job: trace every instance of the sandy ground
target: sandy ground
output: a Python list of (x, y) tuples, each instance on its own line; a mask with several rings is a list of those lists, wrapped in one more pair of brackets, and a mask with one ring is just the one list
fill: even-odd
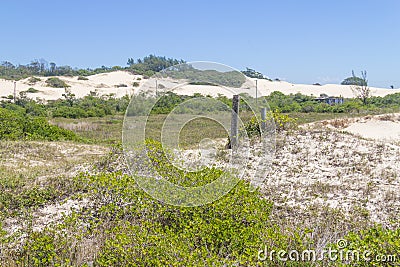
[(300, 127), (306, 129), (312, 127), (334, 129), (350, 133), (363, 138), (370, 139), (378, 141), (385, 141), (400, 142), (400, 113), (396, 113), (394, 114), (387, 114), (372, 116), (368, 116), (357, 118), (347, 118), (331, 120), (327, 120), (308, 124)]
[[(294, 217), (294, 213), (303, 215), (313, 208), (323, 209), (327, 208), (340, 210), (349, 216), (357, 214), (362, 214), (372, 222), (388, 225), (393, 221), (399, 220), (400, 208), (400, 114), (387, 114), (368, 117), (323, 121), (306, 125), (291, 133), (281, 133), (277, 135), (276, 150), (272, 158), (272, 163), (265, 178), (259, 185), (266, 198), (273, 200), (281, 216)], [(209, 154), (198, 156), (204, 151), (198, 150), (186, 150), (180, 159), (223, 167), (230, 162), (228, 158), (221, 160), (221, 156), (211, 159)], [(257, 168), (259, 161), (264, 159), (259, 156), (262, 149), (261, 145), (256, 142), (250, 146), (250, 155), (246, 164), (244, 179), (252, 180), (252, 175)], [(219, 145), (220, 150), (224, 150), (222, 141)], [(284, 210), (290, 210), (292, 213), (285, 214)]]
[(357, 134), (365, 138), (368, 138), (380, 140), (380, 139), (387, 140), (396, 140), (400, 141), (400, 115), (394, 120), (384, 120), (378, 118), (361, 121), (350, 124), (345, 130), (354, 134)]
[[(67, 83), (70, 87), (71, 92), (75, 94), (79, 98), (87, 95), (91, 92), (96, 92), (100, 95), (104, 95), (115, 94), (116, 97), (120, 97), (133, 94), (137, 87), (133, 87), (133, 82), (143, 83), (144, 81), (140, 75), (133, 75), (128, 72), (122, 71), (118, 71), (114, 72), (87, 76), (88, 80), (78, 80), (78, 77), (57, 77), (59, 78)], [(33, 88), (40, 91), (36, 93), (27, 93), (28, 98), (36, 99), (53, 100), (61, 98), (65, 92), (65, 88), (55, 88), (47, 87), (45, 82), (48, 77), (37, 77), (42, 80), (34, 84), (29, 84), (29, 78), (21, 80), (16, 82), (16, 89), (17, 95), (21, 92)], [(0, 97), (6, 97), (13, 94), (14, 86), (14, 81), (0, 80)], [(126, 87), (118, 87), (121, 85), (126, 85)]]
[[(147, 81), (140, 75), (134, 75), (125, 71), (116, 71), (114, 72), (87, 76), (88, 80), (78, 80), (78, 77), (58, 77), (71, 86), (70, 89), (77, 97), (82, 97), (96, 91), (101, 95), (115, 94), (116, 97), (121, 97), (125, 95), (130, 95), (137, 92), (139, 88), (132, 85), (134, 81), (142, 85)], [(332, 84), (328, 84), (320, 86), (316, 85), (295, 84), (279, 81), (258, 80), (258, 95), (268, 95), (274, 91), (279, 91), (285, 94), (295, 93), (299, 92), (306, 95), (311, 95), (318, 96), (324, 93), (332, 96), (355, 97), (350, 86)], [(231, 97), (234, 93), (248, 93), (254, 96), (256, 90), (249, 90), (249, 86), (256, 86), (254, 85), (245, 84), (242, 89), (224, 88), (216, 86), (196, 85), (185, 85), (174, 89), (175, 92), (179, 94), (191, 95), (195, 93), (200, 93), (204, 95), (210, 95), (215, 96), (222, 94)], [(34, 84), (29, 84), (29, 78), (22, 80), (16, 82), (16, 86), (17, 96), (21, 91), (25, 91), (32, 87), (40, 91), (36, 93), (28, 93), (28, 97), (35, 99), (54, 100), (62, 97), (65, 88), (51, 88), (46, 86), (45, 81), (48, 77), (38, 77), (42, 80)], [(14, 85), (14, 81), (0, 80), (0, 97), (5, 97), (13, 95)], [(400, 92), (400, 89), (388, 89), (371, 87), (371, 92), (373, 96), (383, 96), (393, 93)], [(165, 80), (159, 82), (159, 86), (168, 88), (172, 88), (180, 84), (176, 81)], [(117, 87), (122, 84), (127, 87)], [(256, 79), (250, 79), (254, 82)]]

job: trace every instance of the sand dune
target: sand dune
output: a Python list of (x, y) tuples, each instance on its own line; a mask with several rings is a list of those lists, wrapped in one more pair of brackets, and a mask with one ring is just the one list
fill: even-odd
[[(71, 92), (75, 94), (79, 98), (89, 94), (91, 92), (98, 92), (99, 95), (115, 94), (116, 97), (120, 97), (134, 93), (136, 87), (133, 86), (133, 82), (143, 83), (142, 75), (133, 75), (128, 72), (122, 71), (117, 71), (115, 72), (99, 74), (88, 76), (88, 80), (78, 80), (78, 77), (57, 77), (59, 78), (67, 83), (70, 87)], [(34, 84), (29, 84), (29, 78), (24, 79), (16, 82), (16, 86), (17, 96), (21, 91), (25, 91), (32, 87), (40, 91), (36, 93), (27, 93), (28, 97), (35, 99), (53, 100), (61, 98), (63, 93), (65, 92), (64, 88), (53, 88), (46, 86), (45, 81), (50, 77), (37, 77), (42, 80)], [(6, 97), (13, 94), (14, 86), (14, 81), (0, 80), (0, 97)], [(126, 87), (122, 87), (121, 85), (126, 85)]]
[(373, 115), (375, 116), (370, 115), (362, 117), (352, 118), (345, 118), (329, 120), (324, 120), (303, 125), (300, 127), (306, 129), (310, 128), (316, 128), (323, 129), (327, 128), (331, 130), (338, 130), (344, 132), (350, 133), (363, 138), (368, 139), (376, 140), (380, 142), (400, 142), (400, 113), (392, 113), (394, 114)]
[[(58, 77), (71, 86), (70, 89), (77, 97), (82, 97), (92, 92), (97, 91), (100, 95), (115, 94), (116, 97), (121, 97), (125, 95), (130, 95), (138, 91), (138, 87), (133, 87), (133, 82), (137, 82), (141, 85), (148, 81), (140, 75), (134, 75), (128, 72), (122, 71), (87, 76), (88, 80), (78, 80), (78, 77)], [(330, 84), (320, 86), (316, 85), (295, 84), (279, 81), (258, 80), (258, 95), (268, 95), (275, 90), (287, 94), (299, 92), (306, 95), (311, 95), (318, 96), (323, 93), (334, 96), (355, 97), (350, 86)], [(65, 90), (62, 88), (55, 88), (47, 87), (45, 81), (49, 77), (39, 77), (42, 81), (29, 85), (28, 78), (16, 82), (16, 89), (17, 93), (33, 88), (39, 90), (39, 92), (33, 93), (28, 93), (28, 97), (35, 99), (52, 100), (61, 98)], [(241, 89), (225, 88), (216, 86), (198, 85), (185, 85), (174, 89), (175, 93), (191, 95), (195, 93), (201, 93), (205, 95), (217, 96), (219, 93), (231, 97), (234, 93), (232, 92), (247, 93), (254, 95), (254, 90), (249, 90), (245, 87)], [(0, 80), (0, 97), (5, 97), (13, 95), (14, 87), (14, 81)], [(388, 89), (371, 87), (371, 92), (373, 96), (383, 96), (394, 93), (400, 92), (400, 89)], [(175, 81), (161, 81), (160, 83), (168, 88), (180, 84)], [(126, 85), (126, 87), (119, 86)]]

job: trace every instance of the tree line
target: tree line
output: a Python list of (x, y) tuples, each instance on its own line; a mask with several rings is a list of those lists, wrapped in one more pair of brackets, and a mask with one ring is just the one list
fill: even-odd
[(22, 65), (24, 64), (15, 65), (11, 62), (7, 61), (2, 61), (0, 64), (0, 78), (7, 79), (17, 80), (33, 76), (86, 76), (120, 70), (126, 70), (136, 74), (138, 74), (150, 77), (155, 73), (165, 68), (178, 64), (185, 63), (185, 61), (161, 56), (150, 55), (140, 59), (135, 60), (132, 58), (128, 58), (127, 67), (117, 66), (110, 67), (104, 66), (92, 69), (91, 68), (81, 69), (72, 67), (67, 65), (59, 66), (53, 62), (50, 63), (43, 59), (37, 59), (33, 60), (28, 64)]

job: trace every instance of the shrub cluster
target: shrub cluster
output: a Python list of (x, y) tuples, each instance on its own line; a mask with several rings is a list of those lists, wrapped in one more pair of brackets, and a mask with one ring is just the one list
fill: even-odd
[(45, 81), (47, 86), (49, 87), (58, 88), (66, 88), (70, 87), (69, 85), (62, 80), (56, 77), (51, 77), (53, 78), (49, 78)]
[(51, 141), (64, 140), (78, 140), (79, 138), (71, 131), (63, 129), (53, 125), (50, 125), (47, 120), (43, 117), (38, 117), (27, 115), (21, 112), (8, 110), (0, 107), (0, 140), (47, 140)]

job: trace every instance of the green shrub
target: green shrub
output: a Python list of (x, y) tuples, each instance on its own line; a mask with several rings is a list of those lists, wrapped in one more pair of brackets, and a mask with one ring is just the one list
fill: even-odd
[(33, 85), (40, 81), (41, 81), (41, 79), (36, 77), (30, 77), (28, 80), (28, 84), (31, 85)]
[(84, 118), (88, 117), (88, 115), (86, 111), (82, 108), (78, 107), (62, 106), (60, 106), (53, 110), (52, 111), (52, 116), (55, 117), (74, 118)]
[(23, 128), (24, 120), (23, 116), (19, 113), (11, 111), (6, 109), (0, 108), (0, 140), (2, 139), (13, 140), (17, 140), (23, 137), (24, 133)]
[[(275, 124), (275, 129), (278, 131), (288, 130), (293, 129), (297, 127), (297, 119), (291, 117), (285, 114), (283, 114), (278, 110), (273, 111), (267, 112), (267, 122), (273, 120)], [(260, 130), (260, 126), (261, 120), (257, 120), (257, 118), (256, 117), (252, 117), (248, 122), (246, 122), (243, 129), (241, 129), (242, 132), (246, 132), (249, 137), (258, 136), (260, 136), (261, 131)]]
[(36, 93), (40, 91), (36, 89), (31, 87), (32, 88), (28, 88), (26, 92), (29, 93)]
[[(357, 266), (396, 266), (400, 264), (400, 257), (399, 253), (400, 249), (400, 227), (394, 230), (386, 229), (379, 225), (377, 226), (357, 232), (351, 232), (343, 238), (346, 242), (346, 247), (338, 247), (338, 243), (331, 246), (335, 249), (343, 249), (344, 255), (345, 255), (349, 252), (358, 251), (360, 254), (360, 261), (357, 261)], [(370, 259), (365, 260), (363, 257), (363, 253), (368, 250), (370, 254), (366, 256)], [(387, 261), (382, 261), (380, 260), (382, 256), (386, 257)], [(392, 255), (396, 255), (389, 260), (388, 257)], [(341, 265), (345, 267), (345, 264)]]
[(79, 75), (78, 80), (90, 80), (86, 77), (84, 76), (80, 76)]
[(65, 88), (70, 87), (69, 85), (62, 80), (56, 77), (51, 77), (53, 78), (49, 78), (46, 80), (46, 84), (48, 87), (59, 88)]
[[(98, 192), (99, 197), (108, 195), (112, 192), (117, 192), (120, 197), (131, 204), (125, 210), (123, 216), (120, 209), (111, 203), (100, 209), (105, 213), (115, 218), (115, 225), (107, 231), (109, 237), (105, 241), (96, 260), (99, 266), (133, 266), (137, 265), (148, 266), (160, 266), (164, 265), (183, 266), (196, 265), (205, 266), (240, 263), (249, 266), (257, 261), (257, 252), (264, 240), (264, 233), (268, 226), (268, 218), (272, 207), (271, 203), (261, 197), (257, 191), (253, 192), (248, 191), (248, 182), (241, 181), (233, 190), (220, 200), (207, 205), (193, 208), (176, 207), (163, 204), (149, 197), (136, 187), (130, 177), (112, 174), (89, 177), (91, 190)], [(215, 179), (211, 172), (207, 171), (210, 175), (209, 179)], [(167, 173), (172, 170), (165, 167), (164, 172)]]
[(51, 141), (64, 140), (79, 140), (79, 138), (71, 131), (66, 130), (53, 125), (50, 125), (47, 120), (43, 117), (35, 117), (18, 112), (13, 111), (2, 108), (0, 108), (0, 140), (47, 140)]
[(139, 82), (133, 82), (132, 86), (135, 87), (139, 87), (140, 83), (139, 85)]

